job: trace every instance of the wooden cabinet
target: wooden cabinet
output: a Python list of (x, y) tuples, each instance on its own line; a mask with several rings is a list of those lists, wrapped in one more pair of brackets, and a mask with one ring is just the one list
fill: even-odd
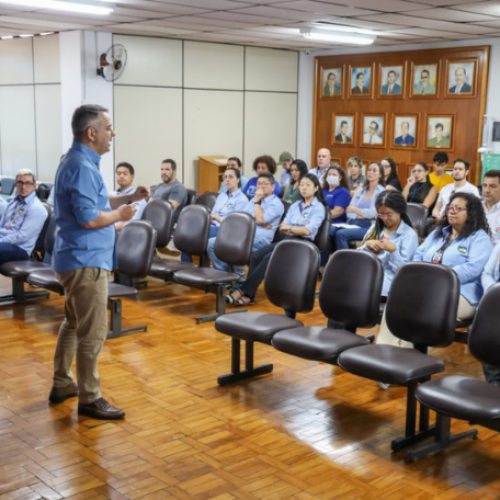
[(220, 186), (222, 182), (223, 175), (226, 169), (228, 158), (221, 155), (216, 155), (214, 156), (199, 156), (198, 179), (199, 179), (198, 186), (198, 193), (201, 194), (207, 191), (219, 192)]

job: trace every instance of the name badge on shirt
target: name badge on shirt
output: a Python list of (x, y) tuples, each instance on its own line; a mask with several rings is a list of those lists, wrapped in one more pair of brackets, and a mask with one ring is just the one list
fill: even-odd
[(231, 208), (232, 205), (229, 203), (227, 204), (227, 208)]
[(308, 216), (308, 212), (304, 212), (303, 214), (303, 218), (306, 219)]
[(500, 234), (500, 227), (496, 227), (498, 228), (495, 228), (495, 232), (498, 234)]
[(467, 248), (464, 246), (459, 246), (458, 248), (458, 252), (464, 255), (467, 255)]

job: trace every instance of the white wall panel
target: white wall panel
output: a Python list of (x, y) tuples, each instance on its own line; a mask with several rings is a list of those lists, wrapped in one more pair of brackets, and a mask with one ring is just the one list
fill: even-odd
[(59, 158), (63, 152), (62, 147), (61, 118), (61, 88), (59, 84), (52, 85), (41, 85), (35, 86), (35, 105), (36, 127), (37, 160), (38, 168), (38, 179), (42, 181), (54, 181), (55, 175), (59, 162)]
[(60, 83), (60, 63), (59, 40), (59, 34), (55, 34), (53, 35), (33, 37), (34, 69), (34, 77), (35, 83)]
[(122, 84), (181, 87), (182, 83), (182, 41), (148, 37), (113, 35), (113, 44), (121, 44), (125, 46), (128, 55), (126, 68), (116, 85)]
[(251, 90), (268, 91), (297, 92), (298, 52), (252, 47), (246, 47), (246, 70), (245, 75), (246, 81), (245, 90)]
[(33, 84), (33, 59), (32, 38), (17, 38), (19, 39), (2, 40), (0, 44), (0, 84)]
[(132, 164), (136, 171), (135, 184), (151, 185), (161, 183), (160, 172), (160, 165), (162, 160), (169, 157), (175, 160), (179, 166), (178, 176), (182, 182), (182, 89), (168, 89), (114, 86), (114, 125), (116, 133), (115, 144), (115, 163), (126, 161)]
[(243, 90), (244, 78), (244, 49), (242, 46), (186, 41), (184, 44), (184, 86), (188, 88), (216, 89)]
[(14, 175), (19, 169), (26, 168), (36, 171), (35, 119), (34, 112), (34, 95), (33, 86), (0, 87), (0, 152), (2, 160), (2, 175)]
[(258, 156), (265, 154), (271, 155), (277, 160), (282, 151), (287, 151), (294, 155), (296, 150), (296, 133), (297, 99), (296, 94), (288, 94), (257, 92), (246, 92), (245, 97), (245, 121), (244, 173), (248, 178), (255, 175), (251, 169), (253, 160)]
[(243, 92), (206, 91), (198, 90), (185, 90), (184, 101), (184, 161), (185, 169), (184, 182), (187, 188), (198, 189), (198, 156), (212, 155), (237, 156), (241, 158), (243, 146)]

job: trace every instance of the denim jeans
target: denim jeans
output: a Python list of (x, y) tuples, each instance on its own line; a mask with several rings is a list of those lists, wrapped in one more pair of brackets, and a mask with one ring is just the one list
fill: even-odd
[(336, 232), (335, 237), (336, 250), (349, 249), (349, 241), (362, 241), (369, 228), (372, 224), (372, 221), (361, 219), (354, 219), (348, 223), (354, 227), (348, 229), (346, 228), (342, 228)]
[(0, 243), (0, 264), (8, 262), (16, 261), (20, 261), (29, 259), (27, 252), (18, 246), (10, 243)]

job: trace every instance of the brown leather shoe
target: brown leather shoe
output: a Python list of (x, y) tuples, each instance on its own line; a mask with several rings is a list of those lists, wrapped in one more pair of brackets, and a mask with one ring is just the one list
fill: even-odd
[(125, 412), (122, 410), (114, 407), (108, 403), (105, 399), (101, 397), (92, 403), (88, 404), (78, 404), (78, 414), (100, 420), (120, 420), (125, 418)]
[(54, 387), (53, 385), (48, 398), (51, 404), (57, 404), (62, 402), (69, 398), (78, 396), (78, 387), (75, 383), (71, 382), (68, 386), (64, 387)]

